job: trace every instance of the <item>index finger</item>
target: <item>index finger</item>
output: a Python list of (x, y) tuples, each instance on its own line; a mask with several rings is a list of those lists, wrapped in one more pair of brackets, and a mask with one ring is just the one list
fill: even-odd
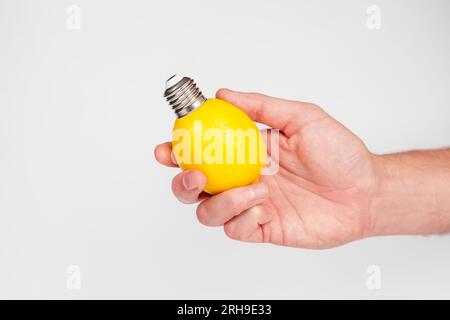
[(244, 111), (253, 120), (283, 131), (289, 137), (298, 130), (298, 127), (304, 125), (309, 122), (324, 117), (325, 113), (318, 107), (309, 103), (281, 99), (257, 93), (247, 93), (234, 91), (227, 89), (221, 89), (216, 92), (216, 97), (227, 101)]
[(167, 142), (160, 144), (155, 147), (154, 152), (155, 157), (158, 162), (166, 166), (173, 167), (178, 167), (175, 160), (174, 159), (172, 153), (172, 143), (170, 142)]

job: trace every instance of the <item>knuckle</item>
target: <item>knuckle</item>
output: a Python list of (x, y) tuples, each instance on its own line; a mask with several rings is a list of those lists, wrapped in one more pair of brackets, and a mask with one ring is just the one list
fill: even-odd
[(258, 92), (249, 92), (249, 96), (255, 99), (262, 99), (266, 96)]
[(228, 198), (227, 204), (230, 210), (232, 210), (234, 213), (239, 208), (242, 195), (235, 192), (236, 193), (231, 193)]
[(186, 204), (191, 204), (195, 202), (193, 200), (180, 197), (177, 198), (181, 203)]
[(232, 223), (226, 223), (224, 226), (224, 231), (227, 236), (232, 239), (236, 240), (240, 240), (241, 237), (238, 232), (235, 225)]
[(317, 109), (321, 109), (322, 108), (318, 105), (314, 103), (308, 103), (307, 105), (311, 108)]
[(173, 192), (178, 201), (185, 204), (190, 204), (195, 202), (195, 199), (192, 199), (192, 197), (190, 197), (182, 192), (181, 191), (173, 190)]
[(181, 194), (181, 175), (179, 174), (172, 179), (171, 185), (171, 189), (174, 195), (178, 198)]
[(206, 209), (204, 203), (200, 203), (202, 204), (199, 204), (196, 210), (197, 219), (198, 219), (201, 224), (208, 226), (210, 225), (207, 212), (207, 207)]
[(174, 194), (177, 195), (177, 177), (174, 177), (172, 180), (171, 185), (171, 189)]
[(322, 107), (314, 103), (308, 103), (307, 105), (310, 109), (310, 110), (314, 112), (318, 115), (326, 114), (326, 113)]

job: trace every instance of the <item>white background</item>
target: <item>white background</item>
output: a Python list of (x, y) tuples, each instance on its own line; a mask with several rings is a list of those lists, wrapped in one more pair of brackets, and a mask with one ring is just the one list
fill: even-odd
[[(209, 97), (220, 87), (262, 92), (280, 97), (317, 102), (363, 139), (375, 153), (448, 146), (450, 142), (450, 1), (377, 0), (315, 1), (186, 1), (0, 0), (0, 298), (430, 298), (450, 298), (450, 236), (372, 238), (335, 249), (319, 251), (240, 243), (226, 238), (221, 229), (210, 229), (196, 222), (195, 207), (179, 204), (170, 193), (170, 180), (177, 170), (159, 166), (153, 158), (153, 148), (157, 143), (168, 140), (175, 116), (162, 97), (165, 80), (175, 72), (193, 77)], [(81, 30), (68, 30), (66, 8), (73, 3), (81, 8)], [(81, 270), (81, 290), (69, 290), (66, 286), (68, 265), (78, 265)], [(381, 290), (368, 290), (366, 267), (377, 264), (381, 269)], [(366, 7), (374, 4), (381, 9), (381, 30), (368, 30)]]

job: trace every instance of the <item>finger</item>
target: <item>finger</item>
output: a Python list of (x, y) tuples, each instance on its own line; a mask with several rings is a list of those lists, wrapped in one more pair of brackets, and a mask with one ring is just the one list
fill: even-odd
[(234, 91), (227, 89), (220, 89), (216, 94), (217, 98), (225, 100), (231, 103), (241, 109), (251, 117), (254, 121), (262, 123), (282, 131), (289, 136), (293, 134), (300, 126), (310, 121), (317, 119), (326, 115), (320, 108), (312, 104), (303, 102), (280, 99), (257, 93), (246, 93)]
[(200, 197), (206, 184), (206, 178), (200, 171), (196, 170), (187, 170), (180, 173), (175, 176), (172, 182), (172, 190), (174, 194), (178, 200), (184, 203), (194, 203), (200, 200)]
[(267, 186), (263, 183), (259, 183), (253, 185), (231, 189), (214, 196), (202, 202), (197, 209), (197, 217), (202, 224), (209, 226), (220, 226), (229, 220), (247, 209), (260, 203), (268, 196), (269, 191)]
[(261, 225), (262, 225), (270, 221), (272, 215), (269, 207), (262, 205), (257, 205), (249, 209), (227, 222), (224, 226), (224, 230), (228, 237), (232, 238), (232, 239), (250, 242), (264, 242), (264, 237), (263, 230)]
[(260, 130), (261, 136), (263, 139), (265, 143), (266, 148), (268, 156), (276, 157), (276, 160), (279, 160), (278, 155), (280, 148), (287, 149), (289, 148), (288, 141), (287, 137), (284, 134), (280, 133), (280, 131), (269, 128), (270, 129), (264, 129)]
[(171, 142), (167, 142), (160, 144), (155, 147), (154, 152), (155, 157), (158, 162), (166, 166), (173, 167), (177, 167), (176, 161), (174, 160), (172, 152), (172, 146)]

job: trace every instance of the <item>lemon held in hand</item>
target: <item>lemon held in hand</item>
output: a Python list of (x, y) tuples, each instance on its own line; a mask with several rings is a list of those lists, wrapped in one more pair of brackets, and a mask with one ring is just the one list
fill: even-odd
[(178, 164), (183, 170), (190, 169), (198, 169), (206, 176), (207, 180), (205, 191), (211, 194), (216, 194), (232, 188), (248, 185), (258, 181), (260, 173), (266, 162), (267, 154), (266, 147), (259, 130), (250, 118), (241, 110), (228, 102), (218, 99), (206, 99), (194, 83), (192, 79), (175, 75), (168, 80), (166, 84), (165, 96), (178, 118), (175, 122), (172, 134), (173, 154)]

